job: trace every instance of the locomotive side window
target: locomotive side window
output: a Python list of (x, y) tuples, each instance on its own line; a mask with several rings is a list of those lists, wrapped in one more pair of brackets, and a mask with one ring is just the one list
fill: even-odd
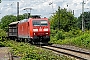
[(45, 20), (34, 20), (33, 22), (33, 26), (47, 26), (48, 24), (49, 23)]

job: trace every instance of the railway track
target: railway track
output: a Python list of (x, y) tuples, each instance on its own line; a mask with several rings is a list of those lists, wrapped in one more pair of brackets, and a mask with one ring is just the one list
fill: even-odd
[(90, 60), (90, 53), (86, 52), (79, 51), (71, 49), (64, 48), (55, 46), (50, 45), (48, 46), (39, 46), (42, 48), (48, 49), (55, 52), (59, 54), (62, 54), (73, 57), (80, 60)]

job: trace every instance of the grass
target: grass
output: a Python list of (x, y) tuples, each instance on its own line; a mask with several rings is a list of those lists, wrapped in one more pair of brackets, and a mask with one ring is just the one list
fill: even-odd
[(72, 45), (83, 48), (90, 49), (90, 31), (82, 32), (80, 30), (76, 31), (72, 32), (74, 31), (64, 32), (62, 32), (65, 38), (66, 39), (61, 39), (59, 38), (58, 40), (56, 36), (52, 37), (54, 36), (51, 36), (51, 40), (50, 43), (58, 44), (67, 45)]

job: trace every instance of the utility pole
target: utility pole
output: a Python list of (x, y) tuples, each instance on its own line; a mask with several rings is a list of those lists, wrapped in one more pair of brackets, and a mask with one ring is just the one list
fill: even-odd
[(74, 9), (73, 11), (73, 16), (74, 14)]
[(3, 0), (0, 0), (0, 4), (1, 2)]
[(17, 2), (17, 21), (19, 21), (19, 2)]
[(82, 5), (82, 30), (84, 33), (84, 27), (85, 29), (84, 22), (84, 3), (85, 5), (84, 1), (85, 0), (83, 0)]
[(60, 6), (58, 6), (58, 27), (60, 31)]

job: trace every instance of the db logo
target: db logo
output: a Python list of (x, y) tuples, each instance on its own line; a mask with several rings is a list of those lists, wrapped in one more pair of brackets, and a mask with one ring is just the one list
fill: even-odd
[(39, 30), (40, 31), (42, 31), (41, 27)]

